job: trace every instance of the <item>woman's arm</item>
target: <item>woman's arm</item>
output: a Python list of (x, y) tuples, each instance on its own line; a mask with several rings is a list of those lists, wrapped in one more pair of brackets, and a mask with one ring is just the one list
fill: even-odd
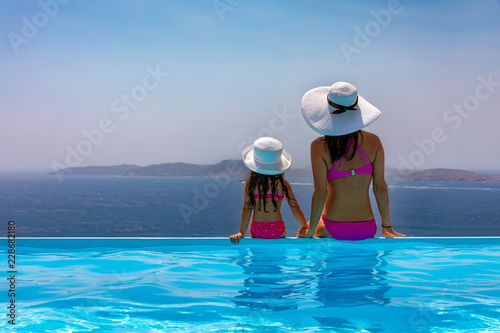
[(298, 202), (295, 197), (293, 193), (293, 191), (288, 181), (284, 180), (284, 185), (286, 186), (289, 198), (287, 196), (287, 201), (292, 212), (295, 218), (301, 226), (303, 228), (299, 229), (298, 234), (302, 232), (305, 232), (307, 228), (307, 222)]
[(322, 154), (324, 150), (324, 142), (319, 138), (312, 142), (311, 147), (311, 160), (314, 183), (314, 190), (311, 203), (311, 213), (308, 230), (305, 237), (309, 238), (313, 236), (319, 221), (321, 217), (328, 192), (327, 185), (327, 166)]
[(382, 144), (377, 136), (378, 146), (373, 164), (373, 192), (375, 196), (382, 221), (382, 229), (383, 237), (406, 237), (406, 235), (400, 234), (394, 231), (391, 224), (389, 213), (389, 198), (387, 185), (385, 181), (385, 176), (384, 172), (385, 162), (384, 150)]
[(247, 231), (249, 222), (252, 214), (253, 209), (249, 207), (248, 202), (250, 202), (250, 199), (247, 192), (247, 188), (249, 180), (247, 179), (245, 183), (244, 192), (244, 200), (241, 213), (240, 224), (240, 229), (238, 233), (233, 235), (229, 237), (232, 243), (239, 243), (240, 238), (244, 237)]

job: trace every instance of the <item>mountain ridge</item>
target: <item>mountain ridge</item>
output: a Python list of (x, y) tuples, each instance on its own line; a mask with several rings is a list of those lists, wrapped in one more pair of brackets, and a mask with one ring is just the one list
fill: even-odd
[[(96, 166), (78, 167), (62, 169), (56, 172), (48, 173), (51, 175), (113, 175), (126, 177), (131, 176), (168, 177), (226, 177), (242, 179), (248, 177), (249, 171), (241, 160), (232, 160), (228, 159), (214, 164), (193, 164), (181, 162), (154, 164), (146, 166), (141, 166), (126, 164), (111, 166)], [(465, 170), (455, 169), (438, 168), (401, 173), (397, 172), (389, 173), (385, 176), (389, 179), (402, 179), (426, 181), (452, 181), (475, 182), (500, 182), (500, 175), (483, 174)], [(293, 168), (286, 171), (287, 177), (312, 177), (312, 171), (309, 167), (295, 169)]]

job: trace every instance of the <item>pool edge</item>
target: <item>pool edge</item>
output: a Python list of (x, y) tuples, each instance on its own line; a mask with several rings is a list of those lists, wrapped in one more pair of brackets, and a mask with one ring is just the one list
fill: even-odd
[[(340, 241), (329, 238), (315, 238), (309, 239), (292, 237), (277, 239), (260, 239), (244, 238), (236, 245), (231, 243), (228, 238), (224, 237), (18, 237), (16, 240), (16, 247), (20, 248), (24, 247), (43, 248), (74, 249), (79, 249), (97, 247), (126, 248), (180, 246), (219, 246), (223, 247), (232, 246), (289, 245), (311, 245), (324, 244), (330, 246), (345, 246), (366, 245), (371, 244), (377, 247), (383, 247), (384, 244), (401, 245), (413, 243), (448, 245), (484, 245), (489, 244), (500, 245), (500, 237), (419, 237), (397, 238), (375, 238), (359, 241)], [(2, 236), (2, 243), (7, 249), (7, 238)]]

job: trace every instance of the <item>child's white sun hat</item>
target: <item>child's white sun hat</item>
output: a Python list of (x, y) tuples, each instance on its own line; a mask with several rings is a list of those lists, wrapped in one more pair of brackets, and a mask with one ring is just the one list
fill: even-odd
[(280, 141), (270, 137), (261, 137), (254, 142), (254, 144), (247, 146), (242, 153), (242, 158), (245, 165), (251, 170), (258, 173), (268, 175), (274, 175), (281, 174), (291, 166), (291, 156), (287, 151), (283, 149), (282, 143)]

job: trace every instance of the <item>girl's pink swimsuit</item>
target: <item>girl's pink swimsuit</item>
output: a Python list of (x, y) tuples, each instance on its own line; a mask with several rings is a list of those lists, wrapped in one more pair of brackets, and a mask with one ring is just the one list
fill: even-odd
[[(374, 237), (377, 229), (375, 219), (360, 222), (334, 221), (322, 217), (326, 229), (333, 238), (341, 240), (362, 240)], [(335, 162), (331, 168), (327, 172), (327, 179), (330, 180), (336, 179), (348, 176), (354, 176), (358, 174), (372, 174), (373, 170), (373, 166), (368, 156), (362, 147), (358, 143), (356, 153), (365, 165), (359, 169), (345, 170), (338, 170), (342, 165), (346, 158), (345, 156)], [(348, 143), (348, 152), (354, 144), (354, 140), (352, 137)]]
[[(281, 237), (285, 231), (285, 226), (283, 220), (277, 221), (252, 221), (250, 227), (250, 233), (253, 238), (276, 239)], [(277, 193), (274, 197), (279, 200), (284, 200), (284, 195)], [(262, 193), (254, 194), (254, 198), (260, 198), (264, 196), (263, 192)], [(264, 198), (273, 198), (272, 193), (266, 193)]]

